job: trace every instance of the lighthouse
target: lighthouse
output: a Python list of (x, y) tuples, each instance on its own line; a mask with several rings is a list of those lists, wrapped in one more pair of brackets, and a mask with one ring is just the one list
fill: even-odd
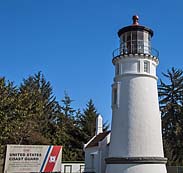
[(112, 121), (110, 142), (108, 156), (105, 160), (106, 164), (106, 173), (166, 173), (166, 167), (165, 165), (167, 160), (164, 156), (162, 140), (161, 123), (161, 117), (159, 107), (158, 98), (157, 83), (156, 68), (159, 62), (158, 55), (158, 51), (151, 47), (151, 39), (153, 36), (153, 32), (150, 28), (140, 25), (138, 16), (133, 16), (133, 24), (129, 26), (121, 28), (118, 32), (118, 35), (120, 39), (120, 47), (113, 52), (113, 58), (112, 62), (115, 68), (115, 72), (114, 81), (112, 85)]

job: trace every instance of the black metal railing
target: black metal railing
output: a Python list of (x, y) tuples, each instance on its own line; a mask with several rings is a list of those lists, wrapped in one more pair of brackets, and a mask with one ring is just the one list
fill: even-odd
[(159, 51), (149, 46), (140, 45), (134, 44), (130, 44), (129, 46), (123, 45), (121, 45), (121, 47), (114, 50), (112, 56), (113, 54), (113, 58), (118, 57), (122, 55), (137, 54), (145, 54), (154, 56), (158, 58), (159, 56)]

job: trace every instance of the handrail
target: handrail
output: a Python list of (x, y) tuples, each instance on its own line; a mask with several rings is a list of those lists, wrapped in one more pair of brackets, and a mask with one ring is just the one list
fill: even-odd
[(134, 45), (132, 43), (128, 49), (127, 46), (123, 45), (119, 48), (115, 49), (112, 54), (113, 56), (113, 58), (118, 57), (122, 55), (137, 54), (146, 54), (154, 56), (158, 58), (159, 56), (159, 51), (151, 47), (142, 45)]

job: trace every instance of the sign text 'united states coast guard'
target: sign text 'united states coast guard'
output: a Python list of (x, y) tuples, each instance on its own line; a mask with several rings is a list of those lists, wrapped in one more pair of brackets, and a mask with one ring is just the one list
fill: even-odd
[(55, 146), (35, 145), (7, 145), (7, 149), (6, 156), (4, 173), (21, 172), (61, 172), (61, 162), (62, 150), (62, 146)]

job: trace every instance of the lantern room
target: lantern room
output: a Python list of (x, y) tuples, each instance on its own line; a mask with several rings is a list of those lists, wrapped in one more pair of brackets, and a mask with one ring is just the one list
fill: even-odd
[(132, 17), (133, 21), (133, 24), (129, 26), (122, 28), (118, 31), (118, 35), (120, 39), (120, 47), (119, 49), (120, 55), (127, 54), (144, 54), (151, 55), (152, 51), (151, 44), (151, 39), (153, 35), (153, 31), (150, 29), (144, 26), (139, 25), (138, 21), (139, 19), (139, 17), (138, 16), (134, 16)]

